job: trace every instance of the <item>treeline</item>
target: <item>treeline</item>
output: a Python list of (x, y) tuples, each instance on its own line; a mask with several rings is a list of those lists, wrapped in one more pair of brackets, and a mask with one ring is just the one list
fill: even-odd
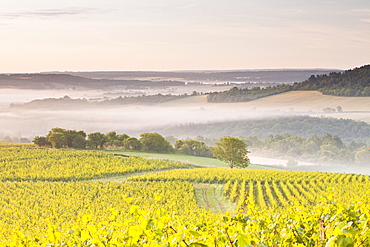
[(31, 141), (27, 138), (19, 137), (21, 138), (16, 137), (12, 137), (8, 135), (6, 135), (6, 136), (1, 133), (0, 134), (0, 142), (11, 143), (31, 143)]
[(366, 65), (352, 70), (348, 70), (342, 73), (338, 73), (334, 72), (327, 75), (326, 74), (322, 75), (312, 76), (307, 80), (300, 83), (294, 83), (291, 90), (317, 90), (323, 93), (323, 94), (341, 96), (354, 96), (359, 97), (366, 96), (370, 96), (370, 65)]
[(352, 141), (351, 143), (345, 144), (339, 137), (328, 134), (323, 136), (313, 136), (308, 138), (304, 138), (285, 133), (287, 134), (276, 135), (272, 135), (265, 139), (260, 139), (255, 136), (242, 137), (241, 139), (247, 143), (253, 153), (269, 157), (295, 160), (295, 159), (308, 162), (322, 163), (343, 164), (347, 165), (351, 164), (364, 165), (369, 165), (370, 155), (370, 146), (367, 146), (365, 143)]
[(272, 95), (281, 93), (286, 92), (291, 90), (291, 85), (278, 85), (276, 86), (269, 86), (264, 88), (258, 87), (254, 87), (251, 89), (241, 89), (237, 87), (233, 87), (233, 88), (227, 91), (210, 93), (207, 97), (207, 101), (215, 103), (226, 102), (245, 102)]
[(318, 75), (312, 75), (308, 80), (290, 85), (279, 85), (265, 88), (257, 87), (250, 89), (240, 89), (236, 87), (233, 88), (228, 91), (217, 93), (217, 92), (209, 94), (207, 98), (208, 102), (244, 102), (272, 95), (295, 90), (313, 90), (322, 92), (323, 94), (339, 96), (345, 96), (366, 97), (370, 96), (370, 65), (366, 65), (359, 68), (356, 68), (352, 70), (348, 70), (342, 73), (338, 72), (333, 72), (328, 74)]
[(115, 148), (122, 148), (126, 150), (130, 150), (160, 153), (177, 153), (196, 156), (207, 157), (213, 157), (212, 152), (212, 148), (201, 141), (192, 139), (180, 140), (176, 140), (172, 138), (175, 141), (173, 145), (161, 135), (157, 133), (144, 133), (140, 135), (140, 138), (131, 137), (126, 134), (117, 134), (114, 130), (106, 134), (98, 132), (87, 134), (84, 131), (68, 130), (61, 128), (54, 128), (45, 136), (37, 136), (33, 139), (33, 143), (40, 147), (67, 148), (83, 149), (88, 148), (92, 149)]
[(193, 94), (189, 95), (185, 94), (181, 95), (173, 95), (169, 94), (165, 95), (160, 94), (152, 95), (130, 96), (126, 96), (124, 97), (120, 96), (116, 98), (112, 99), (102, 99), (100, 98), (88, 100), (84, 98), (85, 99), (73, 99), (68, 96), (66, 96), (59, 98), (51, 98), (34, 100), (30, 102), (22, 104), (11, 104), (10, 107), (13, 108), (17, 108), (21, 107), (26, 108), (54, 108), (85, 107), (98, 107), (113, 106), (129, 104), (134, 104), (151, 105), (192, 96), (197, 95), (194, 91)]
[[(244, 136), (238, 137), (247, 144), (249, 149), (253, 155), (260, 155), (264, 157), (277, 158), (285, 159), (290, 161), (287, 165), (297, 165), (298, 161), (296, 160), (322, 164), (340, 164), (349, 165), (353, 164), (360, 165), (369, 165), (370, 155), (370, 146), (365, 143), (352, 141), (346, 144), (337, 136), (328, 134), (317, 136), (316, 135), (305, 138), (299, 136), (295, 136), (288, 133), (271, 135), (266, 138), (259, 138), (256, 136)], [(218, 140), (218, 138), (207, 138), (197, 135), (196, 140), (204, 142), (212, 148)]]
[[(179, 140), (172, 136), (164, 137), (157, 133), (142, 133), (139, 138), (131, 137), (126, 134), (117, 134), (114, 130), (106, 134), (98, 132), (87, 134), (83, 131), (69, 130), (58, 128), (54, 128), (45, 136), (36, 136), (32, 142), (41, 147), (66, 148), (86, 149), (121, 148), (127, 150), (161, 153), (175, 153), (203, 157), (213, 157), (212, 151), (214, 150), (215, 142), (219, 140), (215, 138), (206, 138), (199, 136), (195, 139), (191, 139)], [(296, 160), (326, 164), (330, 163), (350, 165), (350, 164), (365, 165), (369, 165), (370, 155), (370, 147), (366, 143), (353, 141), (347, 144), (342, 141), (338, 136), (327, 134), (321, 136), (301, 137), (285, 133), (283, 134), (271, 135), (266, 138), (259, 138), (256, 136), (244, 136), (240, 137), (248, 146), (253, 155), (261, 155), (266, 157), (279, 158), (290, 160)], [(297, 162), (290, 162), (294, 165)]]
[(185, 82), (179, 81), (170, 81), (166, 80), (162, 81), (142, 80), (136, 80), (132, 79), (122, 80), (116, 78), (112, 80), (106, 79), (97, 79), (89, 78), (68, 74), (58, 74), (54, 73), (52, 74), (33, 73), (29, 74), (0, 74), (0, 88), (7, 88), (30, 89), (38, 90), (47, 89), (66, 89), (66, 88), (75, 90), (78, 89), (104, 89), (117, 87), (119, 88), (134, 89), (138, 89), (160, 87), (160, 88), (164, 87), (185, 86)]
[(222, 136), (256, 136), (263, 139), (273, 135), (288, 133), (292, 135), (307, 138), (313, 136), (322, 136), (328, 134), (339, 137), (343, 141), (347, 143), (354, 141), (370, 144), (370, 124), (364, 122), (351, 120), (352, 119), (339, 119), (323, 117), (293, 116), (294, 117), (271, 118), (252, 120), (245, 120), (224, 122), (197, 124), (182, 124), (177, 126), (164, 128), (156, 131), (165, 135), (175, 135), (179, 137), (191, 137), (202, 136), (210, 138), (218, 138)]

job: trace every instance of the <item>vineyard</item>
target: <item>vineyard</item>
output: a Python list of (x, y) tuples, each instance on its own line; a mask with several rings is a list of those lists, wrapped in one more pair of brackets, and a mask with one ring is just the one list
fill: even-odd
[[(95, 152), (64, 150), (38, 149), (30, 147), (8, 147), (3, 145), (0, 149), (0, 246), (185, 246), (249, 246), (370, 246), (370, 177), (364, 175), (309, 172), (211, 168), (192, 168), (186, 164), (161, 160), (151, 160), (139, 158), (126, 158)], [(229, 201), (238, 209), (234, 212), (213, 212), (199, 206), (199, 202), (195, 198), (195, 188), (202, 188), (205, 194), (209, 188), (222, 188), (215, 190), (211, 195)], [(93, 178), (120, 176), (126, 174), (134, 174), (144, 171), (157, 171), (141, 176), (133, 176), (122, 182), (99, 182)]]
[(237, 170), (225, 169), (211, 169), (206, 169), (176, 170), (162, 172), (139, 177), (134, 177), (130, 180), (153, 181), (173, 181), (178, 180), (199, 183), (209, 183), (224, 184), (223, 194), (229, 197), (230, 200), (237, 203), (238, 208), (242, 210), (250, 204), (256, 205), (260, 207), (274, 208), (289, 207), (294, 200), (299, 200), (300, 204), (306, 206), (314, 205), (323, 195), (327, 195), (330, 192), (335, 198), (343, 203), (349, 201), (359, 195), (360, 191), (364, 195), (370, 192), (370, 179), (368, 175), (312, 172), (277, 171), (269, 170), (249, 170), (241, 169)]
[(78, 152), (71, 150), (37, 149), (17, 148), (2, 148), (0, 151), (0, 180), (21, 181), (27, 180), (38, 181), (72, 181), (117, 176), (129, 173), (158, 170), (190, 167), (189, 165), (178, 162), (159, 160), (148, 160), (140, 158), (131, 157), (127, 158), (117, 157), (97, 152)]

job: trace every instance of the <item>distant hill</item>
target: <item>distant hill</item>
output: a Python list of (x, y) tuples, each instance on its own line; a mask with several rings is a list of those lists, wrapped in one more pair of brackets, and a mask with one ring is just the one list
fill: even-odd
[(356, 68), (352, 70), (348, 70), (343, 73), (332, 72), (328, 75), (313, 75), (307, 80), (300, 83), (296, 83), (292, 86), (292, 90), (317, 90), (327, 95), (344, 96), (359, 96), (357, 97), (366, 96), (370, 96), (370, 65), (366, 65), (359, 68)]
[(75, 89), (79, 90), (90, 89), (99, 89), (122, 88), (131, 89), (145, 87), (154, 87), (177, 86), (182, 86), (186, 83), (178, 81), (159, 81), (137, 80), (120, 80), (98, 79), (94, 79), (78, 76), (66, 74), (0, 74), (0, 88), (35, 89), (33, 90), (52, 89)]
[(9, 108), (16, 109), (14, 108), (33, 109), (72, 109), (81, 108), (81, 109), (97, 107), (113, 106), (126, 105), (130, 104), (135, 105), (154, 105), (173, 100), (191, 97), (191, 95), (166, 95), (158, 94), (156, 95), (147, 95), (132, 97), (119, 97), (111, 99), (102, 99), (100, 98), (88, 100), (86, 99), (73, 99), (68, 96), (65, 96), (61, 98), (51, 98), (39, 99), (35, 100), (22, 104), (11, 104)]
[[(246, 88), (251, 88), (257, 86), (265, 87), (270, 86), (270, 87), (285, 83), (290, 84), (307, 79), (311, 74), (327, 74), (334, 71), (321, 69), (307, 70), (245, 70), (203, 71), (131, 71), (75, 72), (56, 72), (25, 74), (0, 74), (0, 88), (31, 89), (36, 90), (53, 89), (51, 90), (66, 89), (79, 90), (98, 89), (109, 91), (117, 89), (127, 90), (153, 88), (166, 88), (186, 86), (190, 87), (205, 84), (212, 85), (217, 85), (217, 88), (204, 90), (207, 92), (222, 91), (231, 87), (236, 86)], [(222, 89), (218, 86), (224, 86), (226, 87)], [(334, 72), (341, 72), (337, 70)]]
[(318, 69), (280, 69), (266, 70), (260, 69), (262, 70), (217, 70), (173, 71), (105, 71), (83, 72), (51, 72), (54, 73), (61, 73), (97, 79), (144, 80), (150, 80), (154, 81), (161, 80), (178, 80), (187, 82), (191, 81), (209, 83), (220, 83), (229, 82), (246, 83), (250, 82), (261, 83), (278, 83), (276, 84), (299, 82), (305, 80), (314, 74), (328, 74), (332, 72), (343, 72), (340, 70)]
[(259, 98), (281, 93), (296, 90), (314, 90), (322, 92), (323, 94), (339, 96), (345, 96), (366, 97), (370, 96), (370, 65), (367, 65), (343, 72), (332, 72), (328, 74), (315, 75), (311, 75), (309, 79), (292, 85), (284, 85), (270, 86), (265, 88), (257, 87), (250, 89), (244, 89), (235, 87), (227, 91), (211, 93), (208, 97), (208, 102), (245, 102)]

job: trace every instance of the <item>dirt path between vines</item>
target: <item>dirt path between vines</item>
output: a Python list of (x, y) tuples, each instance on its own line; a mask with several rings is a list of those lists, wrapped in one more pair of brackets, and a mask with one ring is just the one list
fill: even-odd
[[(227, 197), (223, 196), (223, 185), (209, 184), (193, 184), (194, 188), (195, 199), (196, 199), (198, 205), (212, 211), (216, 213), (221, 213), (223, 214), (227, 211), (232, 211), (236, 209), (236, 205), (229, 201)], [(162, 170), (152, 171), (129, 173), (121, 176), (94, 179), (90, 181), (111, 182), (123, 182), (127, 181), (127, 178), (135, 176), (140, 176), (152, 173), (156, 173), (168, 170), (173, 170), (171, 169), (166, 169)]]
[(235, 210), (235, 205), (229, 202), (227, 198), (223, 196), (222, 192), (223, 192), (222, 186), (218, 185), (204, 184), (194, 184), (195, 192), (195, 197), (198, 205), (214, 212), (223, 214), (227, 211), (231, 210)]

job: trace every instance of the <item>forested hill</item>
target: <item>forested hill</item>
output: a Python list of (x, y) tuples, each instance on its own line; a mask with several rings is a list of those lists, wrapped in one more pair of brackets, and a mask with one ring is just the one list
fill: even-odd
[(322, 92), (323, 94), (339, 96), (366, 97), (370, 97), (370, 65), (366, 65), (359, 68), (356, 68), (352, 70), (348, 70), (342, 73), (338, 72), (333, 72), (328, 75), (327, 74), (319, 75), (312, 75), (308, 80), (290, 85), (280, 85), (263, 88), (257, 87), (250, 89), (240, 89), (235, 87), (227, 91), (218, 93), (211, 93), (207, 98), (209, 102), (244, 102), (272, 95), (295, 90), (313, 90)]
[(295, 83), (292, 88), (294, 90), (317, 90), (322, 92), (323, 94), (341, 96), (370, 96), (370, 64), (362, 67), (340, 73), (333, 72), (328, 75), (319, 75), (315, 76), (313, 75), (307, 80), (300, 83)]
[(354, 141), (370, 144), (370, 124), (369, 124), (348, 119), (325, 118), (323, 117), (296, 116), (294, 117), (271, 118), (255, 120), (245, 120), (224, 122), (197, 124), (186, 124), (173, 127), (167, 127), (157, 131), (164, 135), (168, 136), (173, 135), (179, 137), (190, 137), (203, 136), (209, 138), (218, 138), (222, 136), (234, 136), (238, 137), (243, 136), (256, 136), (262, 139), (268, 138), (270, 135), (274, 135), (288, 133), (295, 136), (306, 138), (314, 136), (323, 136), (327, 134), (337, 136), (342, 140), (347, 143)]

